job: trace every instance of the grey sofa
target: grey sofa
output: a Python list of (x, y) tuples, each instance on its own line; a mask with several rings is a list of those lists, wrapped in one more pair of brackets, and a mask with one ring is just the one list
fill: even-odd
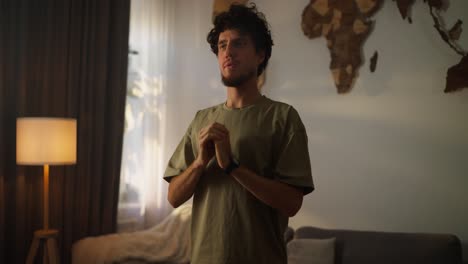
[(314, 227), (307, 226), (298, 228), (294, 233), (293, 239), (304, 239), (313, 238), (318, 239), (335, 238), (335, 264), (461, 264), (463, 260), (460, 240), (456, 236), (448, 234), (401, 233), (346, 230), (323, 229)]

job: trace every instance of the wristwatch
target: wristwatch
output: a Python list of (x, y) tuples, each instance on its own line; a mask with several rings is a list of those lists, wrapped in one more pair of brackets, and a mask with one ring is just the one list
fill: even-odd
[(240, 165), (238, 161), (231, 157), (230, 163), (224, 170), (224, 171), (227, 175), (231, 175), (229, 174), (240, 166)]

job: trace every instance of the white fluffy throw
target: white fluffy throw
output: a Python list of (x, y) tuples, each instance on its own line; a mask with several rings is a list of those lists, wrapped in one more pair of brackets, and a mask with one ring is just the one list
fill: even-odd
[(163, 222), (150, 229), (142, 231), (130, 233), (114, 234), (102, 236), (85, 238), (75, 243), (72, 249), (72, 264), (115, 263), (188, 263), (190, 255), (190, 232), (191, 212), (192, 206), (188, 204), (175, 209)]

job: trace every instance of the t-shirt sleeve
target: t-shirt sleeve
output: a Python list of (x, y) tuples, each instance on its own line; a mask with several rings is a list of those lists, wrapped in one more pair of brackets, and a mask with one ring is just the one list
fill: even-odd
[(169, 161), (167, 166), (163, 177), (167, 182), (171, 181), (172, 177), (179, 175), (184, 171), (192, 164), (195, 159), (194, 153), (192, 145), (192, 130), (195, 118), (191, 123), (182, 139), (181, 140)]
[(314, 186), (312, 176), (311, 167), (308, 149), (308, 140), (305, 128), (301, 120), (297, 111), (291, 107), (288, 113), (284, 131), (277, 155), (277, 161), (274, 167), (274, 176), (280, 181), (296, 187), (302, 188), (304, 195), (314, 191)]

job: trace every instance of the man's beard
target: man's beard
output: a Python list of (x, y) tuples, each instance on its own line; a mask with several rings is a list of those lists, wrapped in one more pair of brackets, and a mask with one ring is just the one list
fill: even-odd
[(236, 78), (229, 78), (229, 79), (225, 77), (221, 74), (221, 78), (224, 85), (228, 87), (238, 87), (242, 86), (245, 82), (254, 76), (255, 76), (256, 72), (254, 70), (243, 74)]

